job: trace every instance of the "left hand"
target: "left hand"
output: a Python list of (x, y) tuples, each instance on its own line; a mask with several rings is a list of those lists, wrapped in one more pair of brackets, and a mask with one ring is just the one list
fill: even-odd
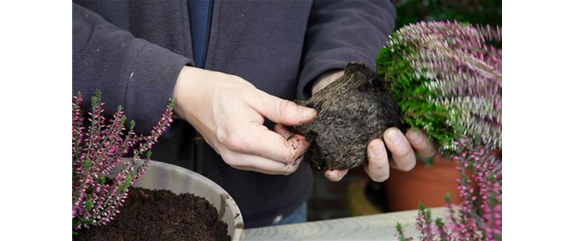
[[(429, 142), (427, 136), (419, 130), (411, 129), (407, 130), (406, 137), (398, 128), (392, 127), (386, 130), (383, 134), (383, 138), (371, 140), (368, 144), (367, 150), (368, 164), (364, 167), (365, 171), (374, 182), (382, 182), (388, 179), (390, 174), (390, 167), (403, 171), (410, 171), (416, 166), (416, 159), (415, 152), (422, 158), (431, 158), (436, 154), (436, 150), (433, 144)], [(344, 74), (344, 70), (332, 70), (325, 73), (318, 77), (312, 89), (312, 94), (316, 93), (340, 77)], [(327, 170), (324, 174), (326, 178), (332, 181), (339, 181), (347, 174), (348, 169), (343, 170)], [(388, 148), (392, 154), (389, 159), (386, 150)]]

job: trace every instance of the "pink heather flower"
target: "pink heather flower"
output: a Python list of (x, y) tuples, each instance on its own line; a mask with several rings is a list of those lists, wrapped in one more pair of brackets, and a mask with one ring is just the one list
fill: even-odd
[[(104, 225), (110, 222), (119, 211), (120, 207), (128, 195), (128, 189), (137, 179), (143, 175), (150, 161), (151, 154), (150, 150), (161, 135), (165, 132), (172, 122), (173, 104), (171, 100), (160, 120), (153, 128), (149, 136), (139, 135), (134, 132), (134, 121), (130, 123), (129, 129), (125, 128), (126, 118), (121, 106), (107, 124), (103, 115), (104, 111), (101, 101), (101, 92), (97, 91), (92, 100), (92, 111), (88, 113), (90, 124), (88, 131), (84, 134), (83, 116), (81, 108), (82, 98), (81, 93), (73, 97), (72, 110), (72, 155), (73, 159), (72, 168), (73, 173), (72, 210), (74, 229), (87, 228), (91, 225)], [(134, 148), (134, 156), (113, 180), (109, 183), (105, 178), (131, 148)], [(140, 163), (140, 155), (146, 153), (146, 160)]]

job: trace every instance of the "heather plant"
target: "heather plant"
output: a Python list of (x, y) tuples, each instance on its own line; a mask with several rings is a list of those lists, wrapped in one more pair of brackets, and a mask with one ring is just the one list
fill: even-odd
[[(128, 188), (139, 178), (143, 175), (149, 165), (151, 154), (150, 150), (170, 125), (172, 121), (173, 101), (171, 100), (157, 125), (152, 128), (150, 135), (137, 134), (134, 130), (135, 122), (131, 121), (126, 130), (126, 123), (127, 119), (120, 105), (113, 117), (107, 121), (103, 115), (104, 111), (100, 91), (96, 91), (95, 95), (91, 99), (92, 111), (88, 113), (89, 126), (84, 126), (84, 114), (81, 108), (83, 97), (81, 93), (73, 97), (72, 108), (72, 191), (72, 205), (73, 229), (88, 228), (92, 226), (104, 225), (113, 220), (128, 195)], [(121, 170), (112, 178), (108, 180), (107, 177), (115, 166), (121, 166)], [(131, 149), (134, 155), (125, 164), (119, 165), (124, 157)], [(141, 155), (145, 155), (143, 162)]]
[[(421, 203), (416, 227), (420, 232), (419, 240), (502, 240), (502, 158), (501, 154), (502, 148), (502, 50), (491, 44), (495, 42), (502, 42), (502, 27), (476, 26), (454, 22), (421, 22), (403, 27), (391, 35), (386, 47), (381, 50), (377, 63), (380, 78), (393, 95), (402, 112), (402, 120), (409, 126), (423, 129), (431, 141), (438, 143), (440, 152), (459, 162), (459, 170), (462, 177), (459, 181), (459, 196), (463, 202), (458, 207), (451, 203), (448, 194), (446, 199), (450, 214), (446, 221), (441, 219), (433, 220), (429, 211)], [(404, 236), (402, 228), (399, 224), (397, 229), (399, 240), (413, 240)], [(473, 173), (470, 177), (466, 175), (466, 168)]]
[[(419, 240), (427, 241), (489, 240), (502, 240), (502, 175), (496, 174), (494, 164), (499, 157), (481, 147), (477, 148), (470, 143), (463, 139), (454, 143), (464, 152), (459, 156), (454, 158), (462, 164), (458, 168), (462, 176), (458, 181), (459, 196), (462, 201), (460, 205), (456, 205), (451, 202), (449, 193), (445, 195), (446, 204), (449, 213), (446, 218), (446, 222), (439, 218), (433, 220), (430, 211), (420, 204), (416, 225), (417, 229), (420, 233)], [(406, 237), (400, 224), (397, 224), (398, 239), (403, 241), (414, 240), (410, 237)], [(473, 175), (467, 176), (465, 169), (471, 170)]]
[(404, 122), (412, 127), (422, 128), (433, 142), (437, 142), (443, 153), (460, 153), (453, 141), (464, 138), (488, 149), (502, 149), (502, 50), (490, 45), (490, 41), (502, 41), (502, 28), (484, 27), (458, 23), (444, 22), (422, 22), (404, 27), (392, 34), (386, 47), (381, 50), (377, 63), (379, 75), (391, 92), (401, 108)]

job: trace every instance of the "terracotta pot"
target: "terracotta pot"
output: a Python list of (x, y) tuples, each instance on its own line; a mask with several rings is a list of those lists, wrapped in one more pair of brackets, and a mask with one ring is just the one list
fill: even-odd
[(460, 203), (458, 196), (457, 181), (461, 176), (459, 172), (456, 168), (458, 162), (439, 156), (435, 156), (433, 165), (426, 168), (423, 162), (419, 161), (414, 169), (408, 172), (399, 171), (391, 168), (390, 178), (384, 183), (385, 187), (385, 194), (388, 210), (386, 210), (391, 212), (417, 209), (420, 201), (427, 207), (445, 207), (444, 195), (449, 192), (453, 203)]

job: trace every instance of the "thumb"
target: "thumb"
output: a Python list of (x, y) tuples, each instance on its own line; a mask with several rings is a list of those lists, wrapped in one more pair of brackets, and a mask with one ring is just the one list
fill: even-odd
[(286, 100), (273, 96), (261, 91), (259, 98), (260, 102), (253, 107), (261, 114), (272, 121), (279, 124), (283, 124), (288, 126), (292, 126), (297, 125), (311, 121), (317, 114), (317, 111), (313, 109), (298, 105), (291, 101)]

